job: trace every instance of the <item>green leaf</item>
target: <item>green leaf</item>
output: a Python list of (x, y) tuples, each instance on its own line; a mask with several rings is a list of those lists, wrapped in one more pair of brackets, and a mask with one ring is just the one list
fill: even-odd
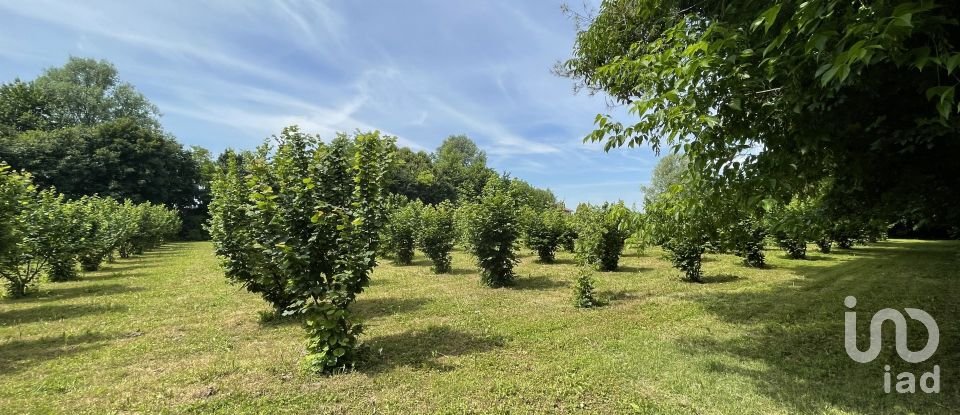
[(764, 25), (765, 34), (769, 30), (775, 22), (778, 15), (781, 9), (782, 4), (776, 4), (765, 11), (752, 23), (751, 28), (754, 30), (762, 24)]

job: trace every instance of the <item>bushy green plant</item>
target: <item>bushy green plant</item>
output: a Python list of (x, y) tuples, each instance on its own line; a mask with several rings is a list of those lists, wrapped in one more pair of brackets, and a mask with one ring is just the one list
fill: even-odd
[(638, 256), (643, 254), (651, 243), (649, 233), (646, 226), (646, 217), (640, 212), (630, 212), (626, 226), (630, 233), (628, 237), (625, 241), (625, 247), (634, 251)]
[(821, 228), (822, 218), (815, 208), (813, 201), (808, 199), (794, 198), (790, 203), (773, 206), (768, 212), (766, 217), (768, 228), (776, 241), (778, 246), (786, 252), (791, 259), (805, 259), (807, 243), (817, 239)]
[(576, 227), (573, 215), (565, 215), (565, 219), (567, 222), (567, 226), (566, 224), (567, 231), (561, 238), (560, 243), (560, 247), (565, 251), (572, 253), (574, 253), (576, 248), (576, 242), (577, 236)]
[(630, 224), (631, 213), (622, 202), (614, 204), (606, 203), (600, 206), (595, 206), (588, 204), (581, 204), (575, 213), (577, 230), (577, 237), (575, 249), (578, 258), (582, 263), (591, 265), (602, 271), (613, 271), (617, 269), (619, 260), (626, 240), (631, 235)]
[(0, 277), (6, 280), (7, 295), (15, 298), (25, 296), (31, 286), (35, 284), (47, 261), (38, 255), (42, 224), (34, 209), (37, 203), (36, 193), (29, 176), (16, 173), (5, 164), (0, 163)]
[(93, 222), (83, 215), (82, 205), (78, 202), (68, 202), (64, 196), (51, 189), (47, 189), (38, 193), (38, 202), (35, 208), (45, 225), (45, 231), (57, 237), (42, 236), (38, 254), (48, 260), (48, 279), (53, 282), (58, 282), (74, 280), (78, 278), (77, 265), (78, 256), (86, 242), (85, 238), (89, 232)]
[(818, 238), (815, 242), (820, 252), (828, 255), (831, 251), (832, 245), (832, 241), (828, 238)]
[(215, 253), (219, 257), (226, 276), (230, 281), (239, 284), (251, 292), (261, 295), (274, 309), (275, 315), (279, 316), (294, 303), (295, 297), (287, 288), (287, 276), (281, 269), (274, 267), (265, 255), (262, 243), (271, 243), (270, 235), (257, 232), (258, 228), (251, 226), (255, 218), (250, 214), (254, 207), (250, 199), (251, 190), (246, 181), (241, 164), (244, 159), (237, 157), (228, 157), (227, 165), (218, 168), (211, 186), (213, 198), (210, 204), (211, 220), (208, 229), (214, 244)]
[(476, 257), (481, 273), (481, 283), (491, 287), (502, 287), (512, 284), (514, 277), (513, 267), (517, 262), (517, 242), (520, 235), (519, 213), (517, 203), (510, 193), (507, 179), (491, 178), (487, 183), (478, 201), (461, 206), (459, 213), (463, 224), (462, 228), (470, 251)]
[(383, 243), (387, 252), (393, 257), (395, 263), (401, 265), (410, 265), (414, 257), (417, 238), (417, 234), (420, 228), (420, 212), (424, 207), (419, 200), (410, 201), (406, 200), (400, 200), (389, 208), (387, 221), (383, 229), (384, 239)]
[(601, 305), (594, 293), (594, 283), (592, 277), (588, 271), (582, 270), (574, 286), (574, 294), (573, 298), (575, 307), (580, 308), (591, 308)]
[(702, 257), (708, 245), (720, 241), (719, 230), (733, 221), (733, 214), (722, 201), (721, 195), (704, 189), (696, 190), (696, 182), (679, 185), (657, 198), (652, 205), (646, 207), (646, 226), (652, 240), (658, 242), (664, 249), (673, 266), (683, 272), (686, 279), (692, 282), (703, 282)]
[(766, 231), (763, 226), (761, 221), (753, 218), (747, 217), (738, 220), (729, 226), (726, 234), (727, 244), (731, 246), (734, 254), (742, 258), (745, 265), (750, 267), (761, 268), (765, 266), (764, 243), (766, 236)]
[(673, 266), (683, 272), (688, 280), (692, 282), (702, 282), (702, 257), (705, 251), (706, 244), (698, 238), (689, 237), (685, 238), (669, 238), (663, 245)]
[(138, 216), (136, 229), (128, 238), (123, 249), (127, 257), (130, 253), (139, 255), (175, 237), (181, 226), (180, 218), (176, 212), (163, 206), (147, 202), (130, 207), (125, 204), (125, 208), (134, 210)]
[(570, 234), (570, 224), (564, 211), (558, 208), (549, 208), (541, 210), (526, 206), (521, 209), (521, 220), (523, 235), (523, 240), (527, 247), (535, 251), (540, 261), (544, 263), (552, 263), (555, 259), (555, 254), (564, 238)]
[(421, 212), (421, 226), (418, 239), (420, 247), (433, 263), (432, 270), (437, 273), (447, 273), (451, 270), (452, 257), (450, 253), (453, 249), (457, 233), (455, 223), (455, 210), (452, 204), (446, 200), (434, 206), (426, 205)]
[[(359, 337), (363, 326), (355, 322), (348, 307), (369, 283), (369, 274), (375, 266), (381, 228), (385, 220), (383, 190), (384, 176), (393, 146), (392, 139), (382, 137), (377, 133), (357, 133), (352, 139), (342, 134), (326, 145), (317, 137), (301, 133), (297, 127), (288, 127), (276, 138), (276, 149), (263, 145), (245, 168), (250, 174), (245, 184), (240, 184), (236, 167), (218, 176), (214, 189), (213, 220), (210, 228), (219, 253), (224, 259), (229, 278), (247, 283), (276, 277), (293, 300), (285, 313), (302, 315), (308, 336), (305, 365), (310, 371), (327, 373), (351, 367), (360, 356)], [(276, 275), (262, 275), (272, 271)]]
[(139, 228), (139, 217), (132, 202), (122, 204), (111, 198), (93, 197), (84, 197), (79, 201), (82, 214), (91, 224), (78, 255), (81, 266), (84, 271), (94, 271), (98, 270), (102, 262), (130, 238), (133, 233)]

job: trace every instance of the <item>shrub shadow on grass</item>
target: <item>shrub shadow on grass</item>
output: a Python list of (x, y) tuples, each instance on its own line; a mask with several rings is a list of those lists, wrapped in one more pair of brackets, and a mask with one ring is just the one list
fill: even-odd
[(44, 361), (56, 359), (63, 356), (80, 353), (100, 347), (115, 338), (101, 333), (87, 333), (82, 335), (72, 336), (53, 336), (30, 340), (17, 340), (6, 342), (0, 341), (0, 373), (8, 374), (26, 370), (32, 365), (40, 364)]
[(537, 276), (535, 277), (519, 277), (515, 279), (512, 285), (508, 286), (509, 288), (521, 290), (550, 290), (569, 286), (569, 283), (565, 281), (558, 281), (546, 276)]
[(701, 283), (706, 284), (715, 284), (733, 282), (747, 279), (747, 278), (740, 276), (732, 274), (717, 274), (715, 275), (706, 275), (702, 277)]
[(299, 314), (285, 315), (279, 314), (272, 310), (267, 311), (260, 311), (257, 313), (258, 317), (258, 322), (261, 327), (276, 327), (292, 325), (299, 325), (303, 323), (303, 315)]
[[(885, 249), (884, 254), (851, 258), (824, 266), (797, 261), (780, 266), (802, 278), (787, 280), (770, 289), (702, 292), (690, 298), (721, 321), (739, 326), (744, 334), (732, 338), (707, 336), (688, 337), (678, 340), (678, 348), (703, 362), (703, 369), (741, 378), (743, 382), (751, 382), (759, 393), (783, 406), (786, 412), (797, 413), (839, 412), (866, 413), (900, 412), (905, 413), (951, 413), (960, 408), (960, 386), (942, 383), (940, 394), (915, 393), (910, 396), (882, 392), (884, 365), (889, 364), (895, 373), (906, 370), (919, 376), (937, 364), (941, 366), (941, 379), (955, 379), (960, 373), (960, 343), (941, 341), (935, 355), (927, 362), (910, 366), (896, 355), (891, 331), (885, 331), (884, 349), (876, 360), (867, 364), (857, 363), (847, 356), (844, 346), (844, 297), (853, 294), (859, 301), (856, 310), (860, 312), (858, 339), (861, 348), (868, 343), (870, 315), (881, 308), (901, 309), (920, 306), (937, 320), (941, 333), (958, 333), (960, 325), (955, 318), (954, 286), (958, 276), (954, 269), (955, 260), (945, 251), (937, 255), (920, 251)], [(919, 350), (926, 342), (927, 332), (921, 328), (914, 330), (912, 323), (907, 335), (910, 350)], [(920, 277), (937, 274), (951, 272), (954, 278), (939, 280)], [(872, 275), (873, 269), (884, 269), (883, 275)]]
[(91, 275), (87, 273), (81, 275), (79, 281), (104, 281), (121, 279), (142, 277), (148, 274), (137, 271), (119, 271), (115, 272), (111, 272), (106, 274), (95, 275)]
[(453, 357), (489, 351), (503, 346), (506, 342), (504, 338), (499, 336), (481, 336), (443, 326), (432, 326), (425, 329), (413, 330), (398, 334), (375, 337), (364, 342), (369, 348), (370, 355), (367, 364), (359, 371), (367, 373), (385, 372), (402, 366), (439, 371), (455, 370), (454, 366), (440, 362), (443, 357)]
[(128, 308), (125, 306), (108, 306), (100, 305), (80, 304), (78, 305), (43, 305), (24, 309), (0, 312), (0, 326), (8, 326), (45, 321), (54, 321), (79, 317), (95, 314), (125, 312)]
[[(422, 258), (414, 259), (408, 266), (417, 266), (428, 267), (432, 266), (432, 261), (428, 258), (424, 257)], [(403, 265), (397, 265), (400, 266), (405, 266)]]
[[(41, 302), (55, 300), (63, 300), (83, 297), (104, 296), (122, 294), (143, 291), (144, 289), (140, 287), (135, 287), (119, 284), (85, 285), (62, 288), (58, 287), (54, 284), (46, 285), (38, 292), (26, 297), (8, 301), (20, 303)], [(54, 287), (52, 290), (48, 287)]]
[(611, 273), (640, 273), (652, 270), (651, 268), (647, 267), (625, 266), (621, 265), (615, 270)]
[(388, 316), (414, 311), (421, 308), (429, 302), (424, 298), (397, 298), (393, 297), (385, 298), (366, 298), (360, 297), (350, 306), (350, 310), (354, 312), (361, 319), (370, 319)]
[(628, 301), (642, 299), (642, 296), (637, 295), (638, 291), (633, 289), (628, 290), (604, 291), (598, 291), (596, 296), (604, 306), (619, 301)]
[(436, 274), (434, 275), (441, 276), (447, 275), (452, 276), (478, 274), (479, 272), (478, 270), (471, 268), (452, 268), (449, 272), (442, 274)]

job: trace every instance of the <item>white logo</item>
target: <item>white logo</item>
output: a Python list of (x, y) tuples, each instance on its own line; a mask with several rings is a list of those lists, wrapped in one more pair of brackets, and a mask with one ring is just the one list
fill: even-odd
[[(905, 361), (911, 363), (919, 363), (927, 360), (936, 352), (939, 342), (939, 328), (932, 316), (923, 310), (911, 308), (904, 309), (909, 317), (922, 323), (927, 330), (928, 338), (926, 345), (918, 351), (911, 351), (907, 345), (907, 321), (903, 314), (895, 309), (886, 308), (874, 313), (870, 323), (870, 331), (869, 346), (866, 351), (862, 351), (857, 347), (856, 331), (857, 313), (853, 311), (845, 311), (845, 331), (844, 341), (847, 354), (855, 361), (862, 363), (868, 363), (877, 358), (881, 350), (882, 330), (884, 321), (892, 321), (895, 327), (895, 342), (898, 355)], [(934, 365), (934, 371), (922, 374), (920, 386), (923, 391), (929, 393), (939, 393), (939, 365)], [(912, 373), (904, 372), (897, 375), (896, 389), (898, 393), (914, 393), (916, 386), (916, 378)], [(885, 392), (890, 393), (890, 366), (885, 364), (884, 385)], [(857, 301), (855, 297), (849, 295), (844, 301), (846, 308), (853, 309), (856, 305)]]

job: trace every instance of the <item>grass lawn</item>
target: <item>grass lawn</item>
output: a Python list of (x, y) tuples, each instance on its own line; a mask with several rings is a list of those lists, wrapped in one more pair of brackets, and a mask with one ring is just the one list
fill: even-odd
[[(560, 254), (558, 265), (541, 265), (527, 252), (515, 288), (483, 289), (470, 257), (458, 251), (452, 275), (433, 275), (422, 254), (412, 266), (397, 267), (384, 260), (354, 307), (367, 323), (365, 342), (372, 347), (372, 361), (360, 371), (329, 377), (312, 376), (299, 370), (305, 336), (297, 323), (261, 321), (260, 314), (270, 309), (260, 298), (226, 282), (208, 243), (175, 243), (143, 256), (111, 264), (75, 283), (43, 283), (37, 296), (21, 300), (0, 299), (0, 413), (528, 413), (960, 413), (960, 300), (960, 243), (900, 240), (824, 255), (811, 252), (809, 261), (786, 260), (780, 251), (768, 251), (769, 269), (742, 268), (735, 257), (711, 254), (705, 263), (707, 284), (684, 283), (657, 251), (623, 257), (619, 273), (596, 273), (597, 289), (610, 304), (595, 310), (575, 310), (571, 296), (577, 268), (569, 254)], [(860, 346), (865, 349), (869, 317), (878, 309), (913, 307), (926, 310), (938, 321), (941, 337), (938, 352), (927, 362), (909, 365), (896, 355), (892, 327), (886, 327), (883, 353), (873, 362), (859, 365), (846, 355), (843, 344), (844, 298), (849, 294), (858, 298)], [(908, 370), (918, 375), (940, 364), (940, 394), (885, 394), (882, 389), (885, 363), (896, 373)], [(910, 321), (911, 349), (919, 350), (927, 339), (920, 323)]]

